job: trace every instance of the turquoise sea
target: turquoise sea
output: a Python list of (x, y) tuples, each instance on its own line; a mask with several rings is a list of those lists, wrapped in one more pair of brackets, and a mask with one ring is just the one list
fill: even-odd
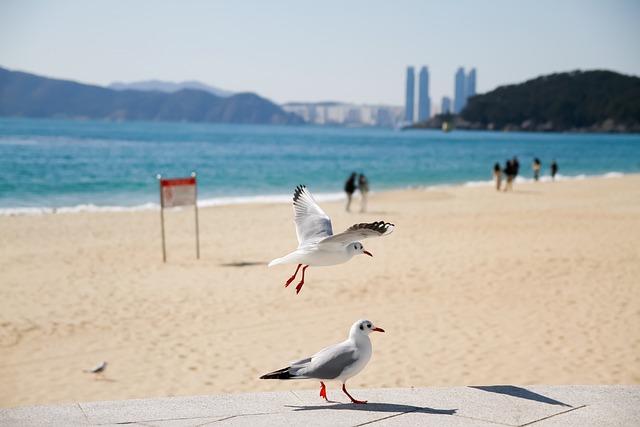
[(548, 179), (550, 162), (555, 158), (559, 165), (559, 179), (580, 179), (599, 176), (611, 177), (640, 172), (640, 135), (521, 133), (458, 131), (446, 133), (439, 131), (401, 131), (390, 129), (259, 126), (181, 123), (42, 120), (0, 118), (0, 215), (44, 213), (54, 211), (151, 209), (158, 206), (159, 196), (157, 173), (167, 178), (188, 176), (193, 170), (197, 173), (199, 202), (201, 206), (258, 201), (289, 201), (296, 184), (306, 184), (318, 199), (336, 199), (341, 197), (344, 180), (352, 171), (363, 172), (369, 179), (372, 191), (450, 185), (491, 185), (493, 163), (504, 164), (507, 159), (517, 156), (521, 164), (519, 181), (532, 179), (531, 163), (535, 156), (542, 161), (542, 179)]

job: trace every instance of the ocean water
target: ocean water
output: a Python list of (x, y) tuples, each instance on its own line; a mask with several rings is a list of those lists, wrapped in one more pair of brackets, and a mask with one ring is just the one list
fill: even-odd
[(520, 181), (532, 178), (531, 164), (534, 157), (542, 159), (542, 179), (548, 179), (550, 161), (555, 158), (559, 165), (559, 179), (579, 179), (592, 176), (615, 176), (640, 172), (640, 135), (515, 133), (456, 131), (451, 132), (312, 127), (257, 126), (181, 123), (41, 120), (0, 118), (0, 215), (48, 213), (54, 211), (153, 209), (159, 205), (158, 173), (167, 178), (189, 176), (192, 171), (197, 172), (199, 204), (203, 206), (223, 204), (268, 201), (289, 201), (295, 185), (306, 184), (317, 198), (324, 200), (341, 198), (344, 180), (353, 171), (366, 173), (373, 192), (392, 189), (436, 187), (446, 185), (491, 185), (493, 164), (517, 156), (520, 162)]

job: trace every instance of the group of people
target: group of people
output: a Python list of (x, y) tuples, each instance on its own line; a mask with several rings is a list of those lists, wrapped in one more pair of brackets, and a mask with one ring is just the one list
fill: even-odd
[[(508, 159), (503, 170), (498, 162), (494, 164), (493, 173), (496, 184), (496, 190), (500, 191), (502, 184), (502, 174), (505, 173), (506, 180), (503, 191), (512, 191), (513, 187), (513, 183), (519, 172), (520, 165), (518, 159), (514, 155), (513, 159)], [(539, 158), (535, 157), (532, 166), (534, 181), (538, 181), (542, 164)], [(555, 176), (558, 170), (558, 166), (556, 160), (554, 159), (551, 164), (551, 174), (552, 180), (555, 180)]]
[[(365, 212), (367, 203), (367, 198), (369, 190), (369, 183), (367, 179), (364, 174), (360, 173), (359, 176), (356, 172), (352, 172), (345, 182), (344, 190), (347, 195), (347, 201), (346, 210), (349, 212), (351, 208), (351, 204), (353, 195), (358, 188), (361, 194), (361, 205), (360, 212)], [(355, 182), (357, 177), (357, 183)]]
[(501, 189), (502, 181), (502, 174), (504, 173), (506, 177), (506, 182), (504, 188), (504, 192), (512, 190), (513, 182), (518, 174), (520, 165), (516, 157), (514, 155), (513, 159), (508, 159), (503, 170), (498, 162), (495, 163), (493, 171), (494, 177), (496, 181), (496, 188), (498, 191)]

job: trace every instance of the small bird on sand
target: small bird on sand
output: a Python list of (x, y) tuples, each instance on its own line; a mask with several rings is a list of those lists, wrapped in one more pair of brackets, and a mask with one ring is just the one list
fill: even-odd
[(84, 370), (84, 372), (89, 373), (93, 373), (94, 375), (94, 380), (101, 379), (105, 378), (104, 377), (104, 372), (107, 366), (107, 363), (108, 362), (104, 361), (99, 364), (91, 368)]
[(385, 332), (382, 328), (375, 327), (370, 320), (358, 320), (351, 327), (348, 339), (338, 344), (332, 345), (321, 350), (309, 358), (293, 361), (288, 367), (263, 375), (259, 379), (279, 379), (283, 380), (294, 379), (319, 379), (321, 385), (320, 396), (327, 400), (326, 387), (323, 380), (334, 380), (342, 382), (342, 390), (350, 399), (353, 404), (364, 404), (368, 402), (357, 400), (346, 391), (346, 381), (361, 372), (369, 361), (372, 354), (372, 346), (369, 336), (372, 331)]
[(333, 235), (331, 220), (318, 204), (304, 185), (300, 185), (295, 189), (293, 199), (294, 219), (299, 246), (295, 251), (283, 257), (272, 260), (268, 265), (269, 267), (279, 264), (298, 264), (294, 274), (284, 283), (287, 288), (297, 275), (303, 265), (301, 280), (296, 287), (296, 293), (299, 293), (304, 284), (305, 270), (310, 266), (327, 266), (345, 263), (357, 254), (373, 255), (365, 249), (358, 239), (384, 236), (392, 233), (395, 228), (394, 224), (382, 221), (354, 224), (345, 231), (339, 234)]

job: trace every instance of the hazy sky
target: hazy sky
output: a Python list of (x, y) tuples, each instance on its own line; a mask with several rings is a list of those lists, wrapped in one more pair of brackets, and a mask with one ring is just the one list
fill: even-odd
[(275, 102), (332, 100), (362, 104), (403, 105), (406, 66), (428, 66), (431, 78), (430, 93), (432, 101), (439, 106), (442, 95), (452, 96), (456, 68), (477, 68), (477, 89), (480, 94), (505, 84), (518, 83), (543, 74), (581, 69), (606, 69), (640, 76), (640, 0), (445, 0), (432, 1), (322, 0), (213, 0), (209, 1), (115, 0), (0, 0), (0, 67), (98, 85), (154, 79), (173, 81), (197, 80), (226, 90), (255, 92)]

